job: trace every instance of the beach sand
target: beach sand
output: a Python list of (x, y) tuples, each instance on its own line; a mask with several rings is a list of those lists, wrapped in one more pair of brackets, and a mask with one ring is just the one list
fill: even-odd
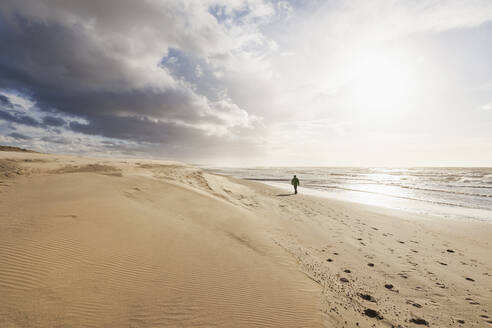
[(192, 166), (164, 161), (86, 158), (19, 152), (0, 152), (0, 327), (420, 327), (492, 327), (492, 224), (477, 222), (466, 222), (429, 217), (311, 196), (295, 195), (258, 183), (210, 174)]

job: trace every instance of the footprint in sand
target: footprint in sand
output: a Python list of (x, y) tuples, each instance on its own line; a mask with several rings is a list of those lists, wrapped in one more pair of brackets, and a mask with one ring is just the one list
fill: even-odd
[(74, 214), (67, 214), (65, 215), (59, 215), (56, 217), (65, 218), (74, 218), (72, 219), (78, 218), (78, 216)]
[(422, 308), (422, 305), (418, 303), (411, 301), (412, 300), (407, 300), (407, 302), (406, 303), (411, 305), (417, 308)]
[(376, 303), (376, 301), (374, 297), (368, 294), (359, 293), (359, 296), (363, 299), (367, 301)]
[(410, 322), (414, 323), (418, 325), (423, 325), (427, 326), (430, 324), (427, 321), (421, 318), (414, 318), (410, 319)]
[(379, 320), (383, 319), (383, 318), (379, 313), (378, 311), (371, 309), (370, 310), (369, 308), (364, 310), (363, 314), (371, 318), (377, 318)]
[(442, 283), (438, 282), (436, 282), (436, 283), (436, 284), (438, 287), (443, 289), (447, 287)]

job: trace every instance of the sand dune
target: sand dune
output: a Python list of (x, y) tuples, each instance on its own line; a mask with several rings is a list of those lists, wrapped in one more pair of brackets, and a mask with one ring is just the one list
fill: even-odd
[(284, 192), (257, 183), (213, 175), (180, 163), (142, 160), (98, 159), (28, 153), (0, 152), (0, 311), (0, 327), (374, 327), (452, 326), (475, 327), (492, 326), (492, 261), (490, 256), (492, 231), (489, 224), (416, 217), (404, 213), (301, 195), (280, 197)]

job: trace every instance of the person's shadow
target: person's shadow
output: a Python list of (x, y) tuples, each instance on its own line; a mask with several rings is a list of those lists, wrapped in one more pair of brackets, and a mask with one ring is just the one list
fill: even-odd
[(283, 196), (281, 197), (288, 196), (296, 195), (293, 193), (289, 193), (287, 194), (278, 194), (275, 196)]

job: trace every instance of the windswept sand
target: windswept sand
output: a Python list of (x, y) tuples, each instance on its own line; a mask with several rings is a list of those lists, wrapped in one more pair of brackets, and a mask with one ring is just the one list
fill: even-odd
[(492, 225), (478, 222), (464, 222), (413, 216), (405, 213), (302, 195), (284, 196), (285, 192), (261, 184), (213, 175), (180, 163), (143, 160), (97, 159), (15, 152), (0, 152), (0, 327), (358, 327), (418, 327), (426, 324), (432, 327), (492, 327)]

